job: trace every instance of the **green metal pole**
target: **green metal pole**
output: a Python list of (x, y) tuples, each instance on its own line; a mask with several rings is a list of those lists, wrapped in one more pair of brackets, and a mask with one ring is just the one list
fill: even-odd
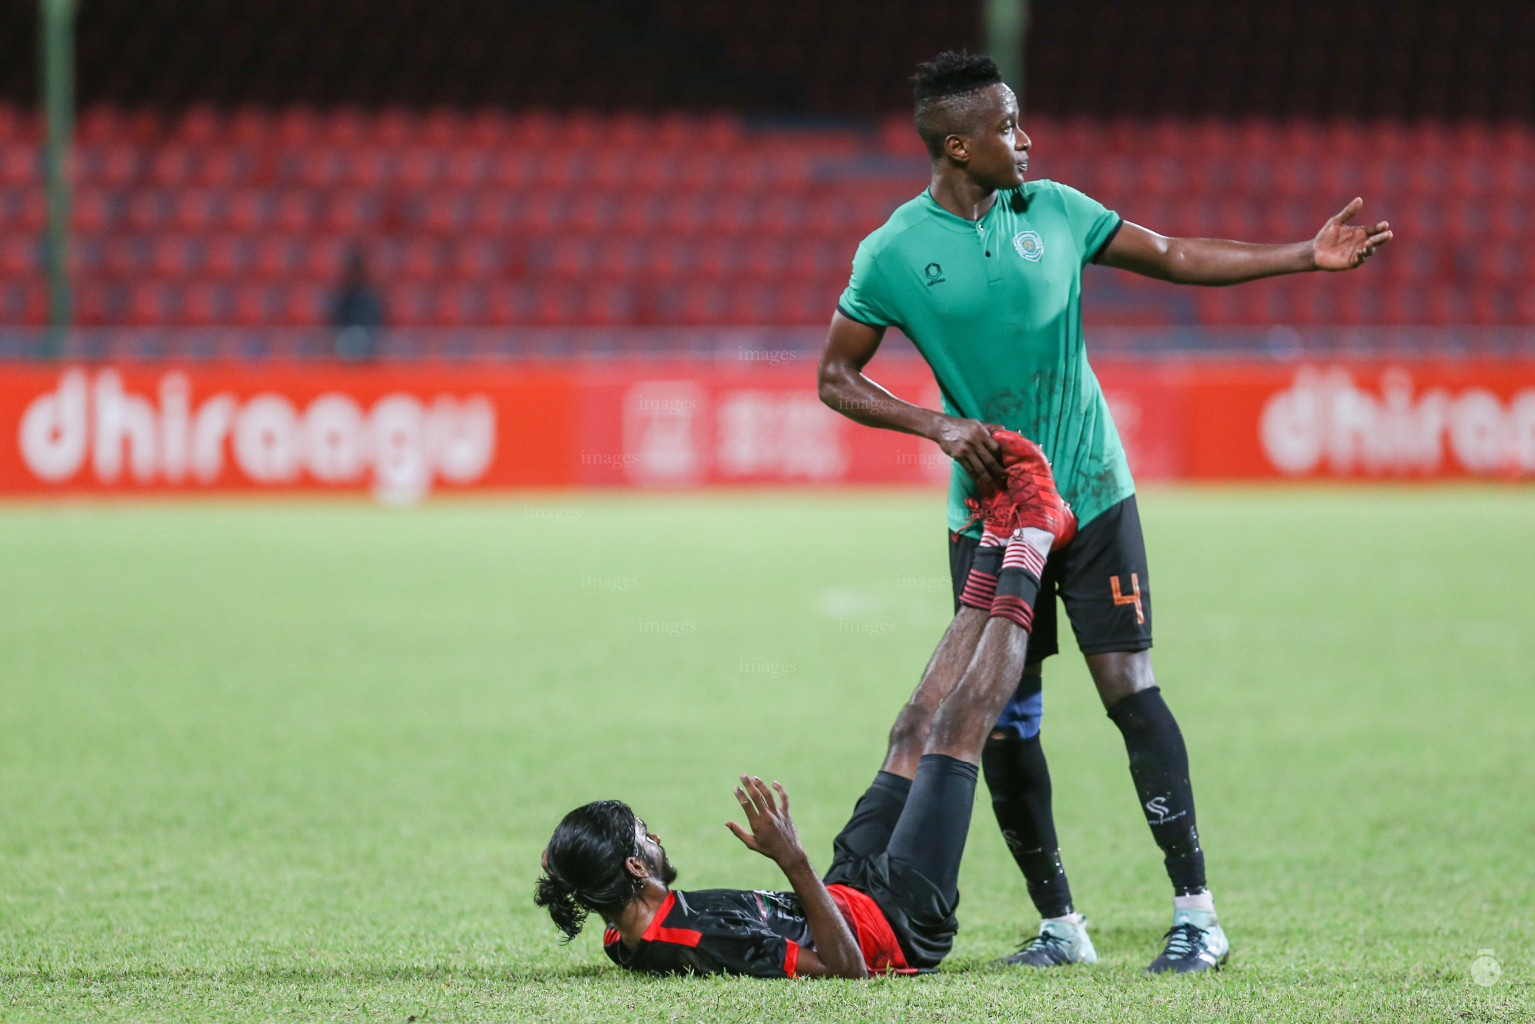
[(65, 334), (71, 321), (72, 305), (67, 266), (71, 180), (69, 162), (74, 120), (74, 21), (76, 0), (41, 0), (40, 45), (41, 92), (46, 122), (46, 137), (42, 155), (47, 201), (47, 222), (45, 244), (45, 266), (50, 303), (47, 355), (57, 358), (63, 355)]
[(1029, 17), (1029, 0), (986, 0), (984, 12), (984, 32), (986, 50), (997, 62), (1004, 81), (1011, 86), (1017, 96), (1021, 112), (1024, 104), (1024, 56)]

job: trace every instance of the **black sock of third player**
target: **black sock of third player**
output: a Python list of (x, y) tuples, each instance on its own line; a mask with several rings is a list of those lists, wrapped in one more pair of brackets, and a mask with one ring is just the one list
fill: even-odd
[[(995, 737), (988, 740), (983, 750), (982, 765), (996, 819), (1008, 848), (1025, 877), (1028, 893), (1042, 918), (1056, 918), (1074, 912), (1069, 883), (1060, 858), (1051, 805), (1052, 789), (1048, 768), (1038, 734), (1027, 738)], [(1038, 685), (1039, 676), (1025, 677), (1023, 682)]]
[(1164, 853), (1164, 862), (1176, 896), (1192, 895), (1206, 890), (1204, 859), (1198, 836), (1186, 748), (1179, 727), (1155, 686), (1118, 701), (1107, 713), (1122, 732), (1127, 749), (1132, 777), (1154, 838)]

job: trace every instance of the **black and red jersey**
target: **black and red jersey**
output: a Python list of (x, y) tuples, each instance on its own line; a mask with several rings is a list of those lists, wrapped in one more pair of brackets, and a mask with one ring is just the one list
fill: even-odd
[[(659, 974), (688, 973), (706, 974), (723, 973), (772, 978), (796, 977), (800, 949), (815, 947), (800, 897), (792, 893), (717, 889), (686, 892), (673, 889), (667, 896), (635, 949), (626, 948), (616, 928), (605, 931), (604, 950), (614, 962), (628, 969)], [(883, 913), (866, 894), (839, 884), (827, 888), (848, 923), (872, 972), (907, 970), (905, 958)]]

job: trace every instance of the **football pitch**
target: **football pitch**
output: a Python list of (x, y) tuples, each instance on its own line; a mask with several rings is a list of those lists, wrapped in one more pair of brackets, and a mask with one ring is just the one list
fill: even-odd
[(1228, 971), (1196, 977), (1143, 977), (1170, 917), (1170, 888), (1134, 797), (1121, 738), (1100, 708), (1068, 630), (1046, 672), (1044, 729), (1064, 859), (1101, 956), (1099, 965), (1028, 974), (987, 966), (1038, 925), (981, 791), (961, 879), (960, 936), (940, 975), (867, 981), (661, 980), (625, 975), (601, 954), (599, 920), (567, 947), (530, 897), (541, 847), (564, 811), (596, 797), (626, 798), (661, 837), (685, 887), (787, 887), (774, 868), (728, 835), (733, 779), (744, 770), (785, 783), (811, 860), (825, 868), (832, 838), (879, 763), (886, 730), (950, 616), (941, 496), (907, 491), (613, 495), (529, 494), (391, 510), (351, 501), (1, 505), (0, 518), (0, 1020), (737, 1021), (1527, 1021), (1535, 1017), (1535, 756), (1535, 490), (1509, 487), (1337, 489), (1145, 489), (1140, 502), (1151, 560), (1158, 679), (1187, 737), (1211, 886), (1234, 950)]

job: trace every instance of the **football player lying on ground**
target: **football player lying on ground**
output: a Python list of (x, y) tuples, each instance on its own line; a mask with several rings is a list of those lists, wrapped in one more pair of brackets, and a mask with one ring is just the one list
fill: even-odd
[(835, 842), (832, 863), (824, 878), (817, 877), (795, 831), (784, 787), (744, 775), (735, 793), (748, 825), (726, 824), (747, 847), (777, 863), (793, 893), (729, 890), (672, 891), (676, 875), (658, 839), (624, 802), (595, 801), (566, 814), (547, 845), (535, 898), (569, 939), (579, 933), (587, 913), (594, 910), (606, 921), (605, 951), (621, 967), (653, 973), (729, 973), (769, 977), (826, 976), (850, 978), (935, 967), (949, 951), (956, 930), (957, 878), (967, 834), (982, 749), (1023, 668), (1041, 570), (1050, 551), (1071, 540), (1076, 519), (1056, 490), (1047, 461), (1037, 445), (1016, 434), (998, 431), (1006, 483), (977, 509), (984, 535), (958, 609), (913, 695), (896, 718), (883, 765)]

